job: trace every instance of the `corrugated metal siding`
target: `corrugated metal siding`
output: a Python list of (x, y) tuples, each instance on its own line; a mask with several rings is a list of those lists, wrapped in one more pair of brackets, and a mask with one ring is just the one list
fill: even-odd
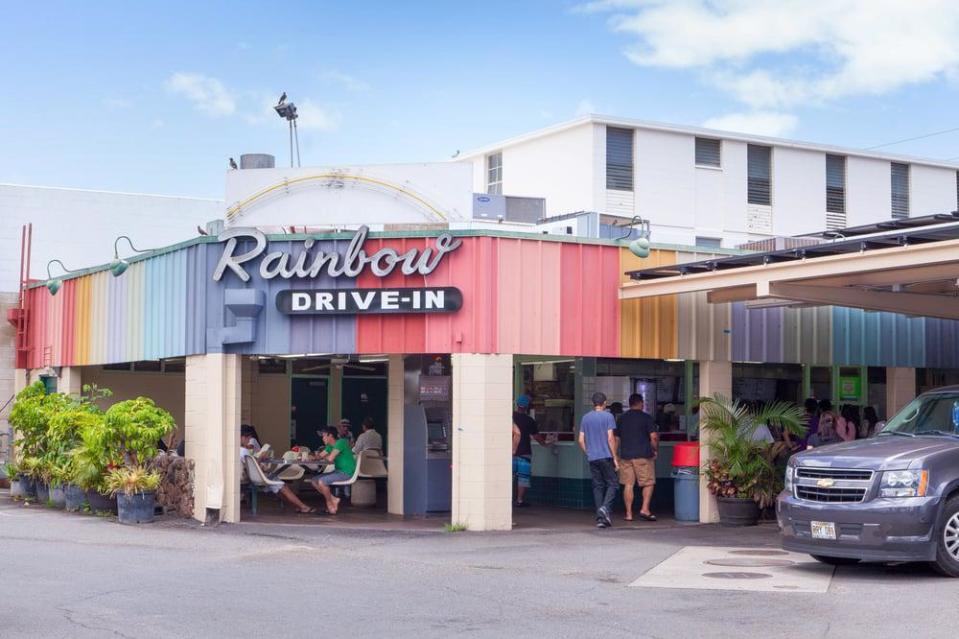
[[(679, 350), (679, 333), (677, 325), (678, 301), (677, 296), (659, 296), (654, 298), (623, 300), (620, 305), (621, 319), (620, 349), (622, 357), (651, 358), (676, 358)], [(623, 248), (620, 252), (621, 282), (631, 281), (626, 272), (643, 268), (652, 268), (676, 263), (677, 259), (675, 251), (653, 250), (647, 258), (639, 258)]]
[(731, 352), (731, 304), (708, 304), (706, 292), (678, 295), (678, 358), (690, 360), (706, 360), (729, 361)]
[(619, 355), (620, 345), (620, 304), (618, 296), (620, 273), (620, 249), (615, 247), (578, 244), (561, 244), (561, 271), (562, 277), (561, 306), (562, 312), (561, 343), (564, 355), (589, 355), (615, 357)]
[(732, 337), (732, 361), (743, 361), (779, 363), (785, 362), (784, 343), (784, 308), (747, 309), (744, 303), (735, 303), (731, 305)]
[(926, 366), (934, 368), (959, 368), (959, 321), (929, 318), (925, 322), (925, 344)]
[(881, 312), (868, 312), (858, 309), (833, 307), (833, 339), (834, 363), (841, 365), (897, 366), (922, 367), (926, 363), (925, 319)]

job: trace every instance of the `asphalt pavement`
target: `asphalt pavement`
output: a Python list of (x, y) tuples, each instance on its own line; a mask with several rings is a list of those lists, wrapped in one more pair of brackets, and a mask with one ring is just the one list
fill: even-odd
[(659, 523), (641, 529), (518, 531), (507, 533), (445, 533), (440, 530), (388, 531), (289, 525), (221, 525), (209, 528), (178, 520), (130, 527), (93, 515), (76, 515), (13, 503), (0, 490), (0, 637), (350, 637), (583, 637), (954, 637), (959, 619), (959, 581), (941, 578), (924, 566), (859, 566), (839, 568), (820, 592), (767, 592), (630, 585), (687, 547), (710, 546), (772, 551), (778, 548), (778, 532), (772, 524), (741, 530)]

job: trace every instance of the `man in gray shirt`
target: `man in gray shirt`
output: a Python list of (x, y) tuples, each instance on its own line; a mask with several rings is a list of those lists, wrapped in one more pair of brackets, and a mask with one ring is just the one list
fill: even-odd
[(602, 392), (596, 392), (591, 397), (594, 409), (582, 418), (578, 441), (589, 462), (596, 512), (597, 528), (607, 528), (611, 526), (610, 509), (615, 498), (618, 486), (618, 462), (616, 458), (615, 419), (606, 409), (607, 398)]

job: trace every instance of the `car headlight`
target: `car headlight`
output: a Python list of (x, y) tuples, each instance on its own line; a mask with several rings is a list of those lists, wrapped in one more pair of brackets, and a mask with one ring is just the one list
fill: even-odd
[(910, 497), (925, 496), (928, 486), (928, 470), (902, 470), (900, 471), (887, 471), (883, 473), (880, 486), (880, 497)]
[(785, 490), (792, 494), (794, 491), (794, 483), (795, 467), (791, 466), (786, 466), (784, 486)]

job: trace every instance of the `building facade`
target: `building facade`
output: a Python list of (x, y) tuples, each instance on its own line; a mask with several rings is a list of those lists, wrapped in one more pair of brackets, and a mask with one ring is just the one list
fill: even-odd
[[(473, 188), (476, 192), (545, 198), (548, 217), (592, 210), (609, 216), (607, 224), (636, 216), (651, 220), (655, 240), (667, 244), (731, 247), (774, 236), (792, 236), (901, 218), (948, 212), (959, 208), (959, 163), (948, 162), (696, 128), (593, 115), (500, 142), (463, 154), (456, 160), (473, 165)], [(549, 227), (552, 232), (567, 232), (568, 223), (559, 222)]]

